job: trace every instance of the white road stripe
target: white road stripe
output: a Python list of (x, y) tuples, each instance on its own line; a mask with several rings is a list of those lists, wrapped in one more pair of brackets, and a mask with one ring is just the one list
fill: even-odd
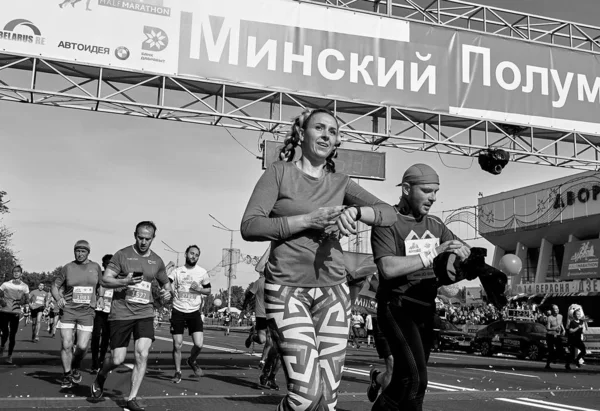
[(455, 357), (438, 356), (431, 355), (430, 358), (433, 359), (443, 359), (452, 360), (456, 360), (459, 358)]
[[(447, 391), (477, 391), (471, 388), (467, 388), (444, 384), (433, 382), (429, 382), (428, 388), (432, 388)], [(259, 357), (262, 355), (258, 353), (251, 354), (246, 351), (230, 348), (221, 347), (209, 345), (203, 345), (203, 348), (232, 353), (239, 354), (250, 355)], [(343, 371), (346, 372), (368, 377), (369, 375), (369, 371), (354, 368), (344, 367)], [(172, 341), (172, 339), (159, 336), (155, 336), (155, 339), (170, 342)], [(183, 341), (183, 344), (192, 346), (194, 344), (187, 341)]]
[(596, 409), (594, 409), (579, 407), (563, 404), (555, 403), (539, 400), (527, 398), (519, 398), (520, 400), (532, 402), (540, 404), (545, 404), (553, 406), (558, 406), (570, 409), (570, 410), (589, 411), (599, 411)]
[(568, 411), (571, 409), (567, 408), (563, 408), (546, 405), (543, 405), (525, 401), (505, 398), (494, 398), (497, 400), (523, 405), (524, 405), (537, 408), (542, 408), (547, 410), (558, 411)]
[(433, 382), (429, 382), (428, 385), (433, 385), (437, 387), (445, 387), (455, 389), (459, 391), (477, 391), (477, 390), (472, 388), (468, 388), (450, 385), (441, 383)]
[(478, 371), (488, 372), (492, 373), (503, 374), (519, 376), (531, 378), (540, 378), (539, 376), (524, 374), (499, 371), (487, 369), (473, 368), (466, 368), (466, 369)]

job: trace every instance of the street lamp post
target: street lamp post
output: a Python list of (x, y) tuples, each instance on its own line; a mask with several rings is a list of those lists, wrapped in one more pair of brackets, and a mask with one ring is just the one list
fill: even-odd
[(228, 295), (227, 306), (228, 312), (232, 313), (231, 312), (231, 283), (233, 260), (233, 232), (238, 232), (241, 230), (232, 230), (226, 226), (213, 216), (209, 214), (210, 217), (221, 226), (213, 225), (213, 227), (224, 231), (228, 231), (230, 234), (229, 260), (229, 268), (227, 276), (228, 280), (227, 283)]

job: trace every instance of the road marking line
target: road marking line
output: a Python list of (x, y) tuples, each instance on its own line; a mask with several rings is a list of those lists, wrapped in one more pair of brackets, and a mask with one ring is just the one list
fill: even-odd
[[(466, 388), (433, 382), (429, 382), (428, 387), (448, 391), (478, 391), (471, 388)], [(250, 354), (249, 352), (231, 348), (227, 348), (209, 345), (203, 345), (203, 348), (211, 349), (225, 352), (249, 355), (257, 357), (261, 357), (261, 354), (257, 353)], [(356, 374), (368, 377), (370, 371), (345, 367), (344, 366), (343, 371), (346, 372)], [(164, 341), (170, 342), (173, 340), (165, 337), (156, 336), (155, 338)], [(187, 341), (183, 341), (183, 344), (193, 346), (193, 343)]]
[(430, 356), (430, 358), (435, 359), (441, 359), (456, 360), (459, 358), (455, 357), (450, 357), (436, 356), (432, 356), (434, 355)]
[(530, 402), (505, 398), (494, 398), (497, 400), (523, 405), (529, 406), (537, 408), (541, 408), (549, 410), (558, 411), (570, 411), (570, 409), (568, 408), (563, 408), (555, 407), (547, 405), (542, 405)]
[(554, 406), (558, 406), (566, 408), (573, 410), (588, 411), (599, 411), (596, 409), (594, 409), (579, 407), (563, 404), (555, 403), (539, 400), (527, 398), (519, 398), (520, 400), (532, 402), (541, 404), (545, 404)]
[(430, 382), (427, 384), (432, 385), (432, 384), (441, 387), (445, 387), (455, 389), (459, 391), (479, 391), (477, 390), (472, 388), (468, 388), (451, 385), (440, 383), (434, 382)]
[(490, 372), (491, 373), (503, 374), (519, 376), (531, 378), (541, 378), (538, 376), (531, 375), (516, 373), (506, 372), (487, 369), (469, 368), (467, 367), (466, 369), (478, 371)]

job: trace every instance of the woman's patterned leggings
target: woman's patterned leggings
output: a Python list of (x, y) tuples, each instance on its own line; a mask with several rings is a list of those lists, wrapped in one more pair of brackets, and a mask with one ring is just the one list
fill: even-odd
[(266, 316), (272, 331), (272, 338), (280, 354), (287, 382), (288, 394), (278, 406), (278, 411), (304, 411), (323, 410), (334, 411), (337, 403), (337, 390), (340, 383), (344, 363), (349, 330), (350, 310), (349, 290), (346, 283), (330, 287), (310, 288), (296, 287), (271, 284), (267, 282), (265, 286), (265, 296)]

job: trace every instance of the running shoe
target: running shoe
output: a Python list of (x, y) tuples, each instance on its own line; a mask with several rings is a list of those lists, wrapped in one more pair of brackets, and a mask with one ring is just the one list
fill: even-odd
[(253, 333), (250, 333), (248, 337), (246, 338), (245, 343), (245, 347), (249, 349), (252, 343), (253, 337)]
[(6, 360), (7, 363), (9, 364), (13, 364), (13, 356), (11, 355), (9, 355)]
[(191, 363), (191, 358), (188, 358), (186, 362), (189, 367), (191, 367), (196, 377), (201, 377), (203, 376), (203, 372), (199, 365), (195, 362)]
[(370, 383), (367, 390), (367, 396), (370, 402), (374, 402), (376, 399), (378, 394), (381, 387), (381, 386), (377, 381), (377, 375), (380, 374), (380, 371), (376, 369), (371, 369), (370, 374)]
[(34, 338), (34, 341), (32, 342), (36, 343), (39, 342), (39, 338), (38, 337)]
[(98, 374), (91, 387), (91, 395), (92, 397), (97, 399), (102, 397), (104, 390), (104, 386), (106, 379), (107, 378), (101, 375), (102, 374)]
[(127, 402), (124, 408), (125, 411), (145, 411), (145, 408), (141, 406), (137, 403), (137, 398), (133, 398)]
[(176, 371), (172, 380), (172, 382), (176, 384), (180, 383), (182, 379), (182, 375), (181, 372), (177, 371), (177, 373)]
[(267, 383), (267, 376), (262, 374), (259, 377), (259, 386), (266, 388), (268, 388)]
[(81, 383), (82, 379), (82, 376), (79, 370), (77, 369), (73, 369), (72, 372), (72, 379), (73, 383), (77, 384)]
[(266, 385), (269, 389), (279, 391), (279, 387), (274, 378), (273, 379), (269, 379), (266, 381)]
[(71, 373), (68, 373), (64, 375), (64, 376), (61, 383), (61, 388), (72, 388), (73, 386), (72, 376)]

